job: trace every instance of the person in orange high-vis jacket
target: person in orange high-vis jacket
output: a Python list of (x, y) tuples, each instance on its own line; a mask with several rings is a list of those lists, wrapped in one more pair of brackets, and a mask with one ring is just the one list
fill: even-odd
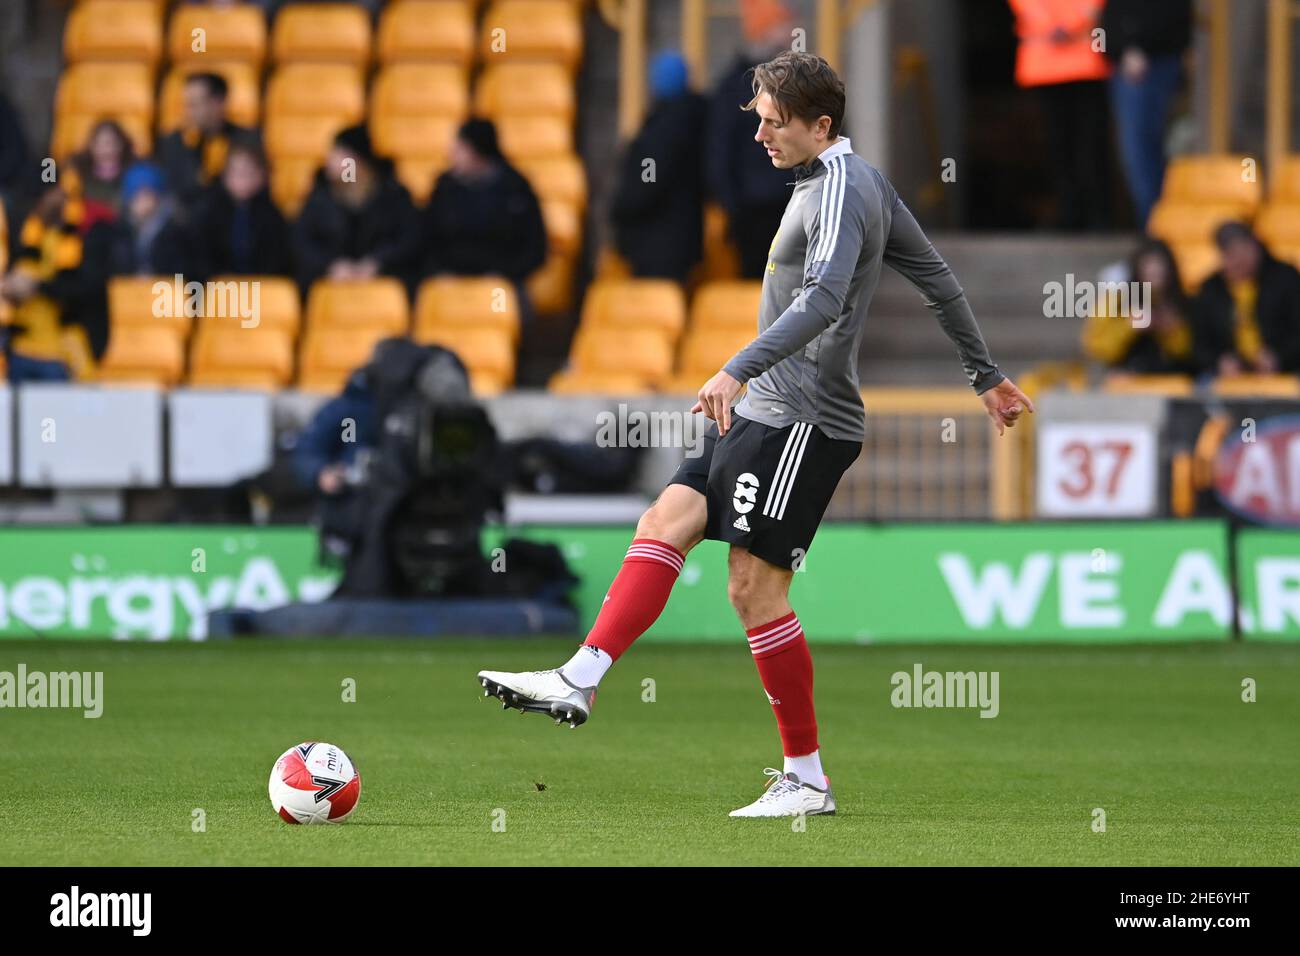
[(1016, 17), (1016, 31), (1019, 38), (1015, 74), (1018, 86), (1035, 89), (1042, 105), (1057, 206), (1056, 221), (1049, 224), (1069, 231), (1109, 229), (1109, 194), (1106, 171), (1110, 156), (1108, 103), (1105, 82), (1112, 71), (1105, 56), (1104, 37), (1098, 32), (1105, 0), (1007, 0)]

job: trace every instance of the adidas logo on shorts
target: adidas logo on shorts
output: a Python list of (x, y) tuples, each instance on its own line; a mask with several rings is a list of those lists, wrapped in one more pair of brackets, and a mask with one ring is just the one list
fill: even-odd
[(746, 532), (752, 531), (747, 521), (746, 516), (742, 514), (732, 525), (737, 529)]

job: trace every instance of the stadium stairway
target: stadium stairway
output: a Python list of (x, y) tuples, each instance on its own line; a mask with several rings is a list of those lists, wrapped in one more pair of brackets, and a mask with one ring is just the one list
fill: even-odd
[[(930, 238), (962, 284), (995, 362), (1014, 377), (1039, 362), (1078, 359), (1082, 318), (1045, 318), (1043, 284), (1054, 281), (1064, 283), (1071, 272), (1075, 282), (1096, 281), (1103, 267), (1125, 260), (1132, 248), (1132, 238), (1122, 235), (1087, 237), (1041, 234), (1009, 235), (934, 233)], [(860, 355), (861, 385), (959, 385), (964, 381), (951, 344), (916, 292), (901, 276), (886, 267), (869, 316)]]

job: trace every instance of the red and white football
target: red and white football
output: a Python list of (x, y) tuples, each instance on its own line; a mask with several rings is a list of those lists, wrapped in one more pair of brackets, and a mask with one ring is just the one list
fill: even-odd
[(350, 759), (341, 748), (325, 742), (305, 742), (288, 749), (276, 762), (270, 775), (269, 792), (271, 801), (280, 817), (290, 824), (340, 823), (350, 815), (358, 803), (361, 786), (360, 776)]

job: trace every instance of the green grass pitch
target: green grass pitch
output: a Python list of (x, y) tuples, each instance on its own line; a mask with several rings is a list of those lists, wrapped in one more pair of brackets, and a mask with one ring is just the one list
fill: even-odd
[[(1300, 775), (1300, 646), (1239, 644), (1124, 647), (814, 647), (821, 744), (841, 811), (834, 817), (809, 817), (802, 833), (787, 820), (731, 820), (726, 812), (759, 796), (763, 767), (781, 764), (776, 726), (743, 639), (732, 646), (640, 642), (605, 680), (591, 722), (573, 731), (481, 697), (476, 670), (554, 667), (571, 653), (575, 641), (336, 641), (187, 644), (0, 642), (0, 669), (104, 671), (105, 711), (98, 720), (67, 710), (0, 710), (0, 865), (387, 864), (620, 864), (1293, 865), (1300, 863), (1293, 784)], [(281, 823), (268, 802), (266, 780), (275, 757), (304, 738), (342, 745), (360, 768), (364, 785), (357, 813), (340, 827), (295, 827)], [(897, 709), (890, 705), (890, 675), (918, 662), (928, 670), (998, 670), (1001, 714), (982, 720), (974, 710)], [(1258, 702), (1241, 701), (1245, 677), (1257, 681)], [(356, 703), (342, 701), (344, 679), (356, 680)], [(1106, 832), (1093, 832), (1093, 808), (1105, 810)], [(193, 810), (204, 811), (206, 831), (193, 832)], [(653, 679), (654, 702), (643, 701), (646, 678)]]

